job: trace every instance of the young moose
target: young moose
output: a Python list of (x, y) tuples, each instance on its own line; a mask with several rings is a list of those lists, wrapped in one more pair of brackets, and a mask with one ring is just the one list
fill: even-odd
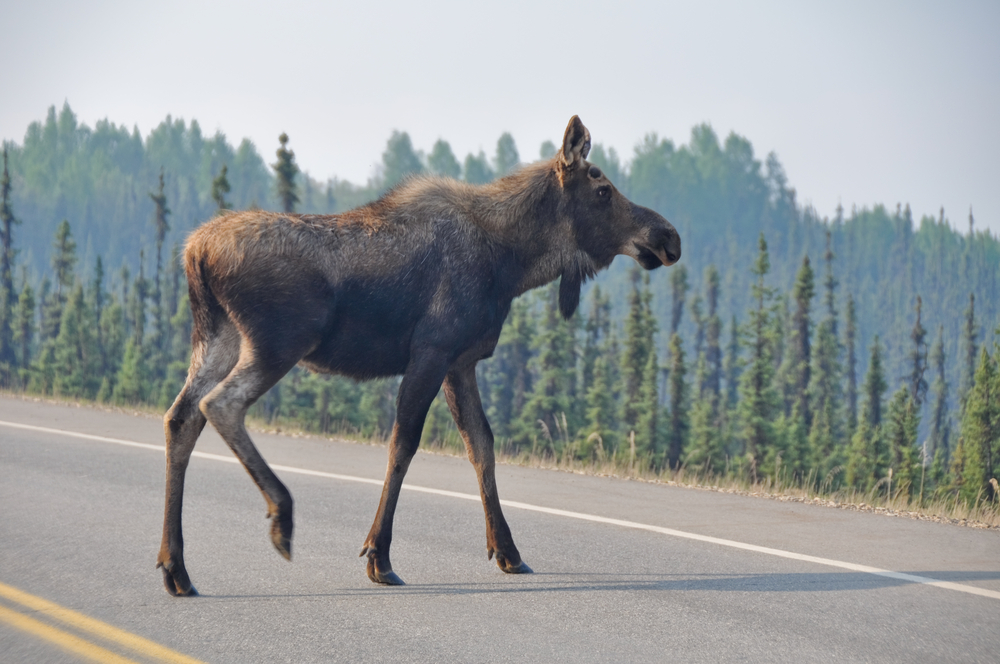
[(231, 213), (206, 223), (189, 237), (184, 256), (193, 317), (192, 356), (186, 384), (164, 418), (167, 460), (165, 522), (158, 560), (167, 590), (174, 595), (196, 595), (184, 564), (181, 518), (184, 475), (195, 443), (206, 422), (211, 422), (259, 487), (267, 504), (273, 544), (285, 558), (291, 559), (292, 496), (259, 454), (243, 425), (248, 408), (295, 365), (361, 379), (402, 374), (383, 490), (373, 524), (363, 546), (369, 579), (382, 584), (403, 584), (392, 568), (389, 556), (393, 516), (403, 479), (418, 446), (428, 407), (443, 384), (448, 403), (477, 474), (486, 518), (487, 553), (505, 573), (528, 573), (502, 514), (494, 474), (494, 439), (480, 401), (475, 372), (478, 361), (491, 356), (514, 297), (560, 277), (559, 307), (567, 318), (577, 309), (582, 282), (624, 253), (649, 270), (678, 261), (682, 245), (676, 231), (661, 215), (627, 201), (597, 167), (585, 161), (592, 143), (586, 126), (574, 115), (566, 128), (562, 148), (551, 161), (535, 163), (489, 185), (473, 186), (446, 179), (413, 178), (375, 202), (338, 216), (280, 214), (257, 211)]

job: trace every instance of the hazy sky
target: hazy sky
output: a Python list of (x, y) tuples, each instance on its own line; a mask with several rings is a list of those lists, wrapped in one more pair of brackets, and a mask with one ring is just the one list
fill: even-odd
[(104, 118), (138, 128), (145, 135), (168, 114), (200, 122), (205, 133), (222, 130), (234, 144), (248, 136), (271, 162), (279, 133), (287, 131), (301, 167), (320, 180), (335, 176), (362, 183), (371, 173), (393, 128), (410, 132), (416, 147), (428, 151), (437, 138), (448, 139), (460, 160), (470, 151), (492, 152), (501, 132), (513, 133), (523, 160), (535, 159), (542, 140), (558, 140), (571, 114), (579, 114), (598, 141), (627, 157), (648, 131), (686, 144), (692, 125), (707, 121), (723, 138), (732, 130), (751, 139), (759, 158), (775, 150), (803, 202), (830, 216), (839, 201), (846, 207), (910, 202), (917, 219), (944, 206), (949, 219), (964, 232), (971, 204), (978, 228), (1000, 229), (1000, 2), (843, 2), (722, 3), (514, 1), (486, 3), (444, 1), (326, 3), (233, 1), (91, 2), (0, 0), (2, 63), (0, 67), (0, 137), (22, 142), (27, 125), (66, 100), (87, 125)]

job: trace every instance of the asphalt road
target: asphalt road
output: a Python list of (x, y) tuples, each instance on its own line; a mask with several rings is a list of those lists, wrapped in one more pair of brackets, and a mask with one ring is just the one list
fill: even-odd
[[(155, 566), (161, 529), (164, 466), (162, 451), (0, 424), (0, 583), (205, 662), (440, 661), (762, 661), (999, 661), (1000, 657), (1000, 533), (805, 505), (509, 466), (498, 466), (500, 497), (556, 513), (506, 506), (505, 511), (523, 558), (536, 574), (507, 576), (486, 560), (483, 512), (478, 502), (444, 494), (404, 491), (396, 516), (392, 566), (409, 585), (390, 589), (368, 582), (358, 552), (373, 518), (380, 490), (376, 484), (297, 473), (296, 468), (380, 480), (384, 473), (385, 448), (323, 440), (259, 434), (254, 436), (267, 461), (292, 468), (277, 471), (296, 499), (293, 563), (285, 562), (270, 545), (262, 497), (217, 436), (208, 428), (196, 449), (222, 458), (193, 458), (188, 474), (184, 518), (187, 566), (200, 598), (170, 598)], [(162, 425), (158, 419), (0, 397), (0, 421), (162, 445)], [(46, 617), (0, 594), (0, 659), (4, 662), (79, 661), (58, 642), (24, 630), (3, 615)], [(475, 474), (466, 460), (420, 452), (406, 477), (411, 486), (476, 495)], [(862, 571), (868, 567), (946, 582), (944, 587)], [(785, 553), (827, 559), (827, 563), (783, 557)], [(629, 522), (620, 524), (582, 520), (581, 515)], [(720, 538), (726, 542), (691, 540), (686, 535)], [(777, 551), (747, 550), (740, 543)]]

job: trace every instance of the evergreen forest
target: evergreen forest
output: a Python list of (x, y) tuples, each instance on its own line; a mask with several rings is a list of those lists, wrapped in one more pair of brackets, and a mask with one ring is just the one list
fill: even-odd
[[(675, 267), (646, 273), (622, 256), (586, 288), (580, 308), (569, 321), (558, 315), (557, 286), (543, 287), (516, 299), (493, 357), (479, 364), (480, 390), (501, 451), (590, 464), (610, 464), (664, 475), (686, 471), (707, 478), (737, 477), (809, 488), (822, 494), (845, 490), (911, 501), (944, 500), (996, 504), (1000, 456), (1000, 282), (1000, 240), (976, 227), (971, 209), (961, 232), (940, 212), (916, 219), (905, 202), (838, 212), (828, 219), (800, 203), (776, 155), (757, 156), (749, 140), (733, 133), (721, 140), (709, 125), (698, 125), (683, 145), (650, 133), (625, 157), (597, 143), (589, 156), (630, 200), (659, 211), (675, 225), (683, 239), (683, 260)], [(234, 147), (221, 132), (206, 137), (197, 122), (168, 117), (146, 136), (106, 120), (88, 128), (66, 103), (29, 127), (22, 142), (4, 142), (0, 217), (0, 384), (8, 391), (167, 409), (186, 378), (191, 324), (185, 277), (178, 258), (186, 233), (225, 209), (259, 208), (291, 212), (338, 213), (371, 201), (412, 173), (428, 173), (482, 184), (503, 176), (528, 160), (552, 157), (556, 145), (548, 141), (524, 156), (508, 132), (498, 138), (494, 154), (456, 155), (445, 139), (421, 151), (402, 130), (389, 136), (377, 171), (364, 185), (336, 179), (321, 181), (298, 169), (291, 137), (281, 133), (269, 159), (248, 139)], [(295, 369), (254, 406), (254, 415), (272, 424), (314, 432), (383, 436), (393, 425), (396, 379), (362, 382)], [(424, 442), (458, 449), (462, 443), (440, 396), (427, 415)]]

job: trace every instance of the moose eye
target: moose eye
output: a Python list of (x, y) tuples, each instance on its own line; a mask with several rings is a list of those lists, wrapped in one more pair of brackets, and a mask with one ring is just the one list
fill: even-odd
[(602, 199), (609, 199), (611, 191), (609, 186), (602, 186), (597, 189), (597, 196)]

